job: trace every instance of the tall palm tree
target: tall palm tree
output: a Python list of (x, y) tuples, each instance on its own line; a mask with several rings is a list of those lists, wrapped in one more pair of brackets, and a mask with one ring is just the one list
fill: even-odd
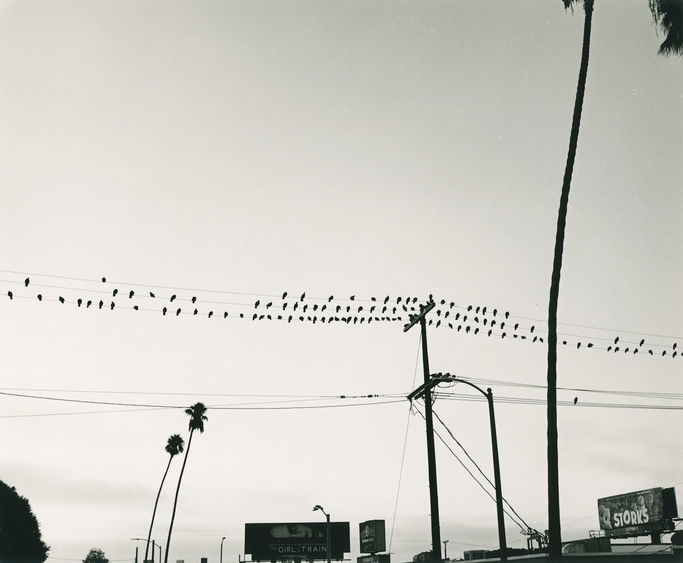
[[(557, 387), (557, 313), (561, 270), (569, 194), (577, 146), (586, 81), (589, 57), (592, 19), (594, 0), (563, 0), (565, 8), (573, 8), (573, 4), (583, 3), (585, 17), (584, 21), (582, 53), (567, 157), (559, 207), (549, 301), (548, 328), (547, 405), (547, 441), (549, 544), (551, 558), (561, 558), (561, 541), (559, 495), (558, 446), (556, 393)], [(659, 50), (659, 54), (674, 54), (683, 55), (683, 3), (679, 0), (648, 0), (651, 13), (656, 24), (666, 33), (666, 37)]]
[(182, 466), (177, 485), (171, 520), (170, 524), (165, 553), (164, 563), (168, 563), (168, 557), (170, 549), (170, 544), (172, 532), (176, 511), (180, 487), (183, 475), (190, 449), (194, 431), (199, 430), (202, 434), (204, 431), (204, 422), (209, 419), (204, 415), (207, 409), (203, 403), (199, 402), (186, 409), (185, 413), (190, 416), (189, 427), (189, 437)]
[(173, 458), (184, 450), (184, 440), (179, 434), (173, 434), (168, 438), (165, 450), (169, 455), (169, 460), (160, 485), (156, 498), (149, 530), (146, 546), (144, 561), (148, 560), (148, 554), (153, 526), (158, 503), (163, 486)]

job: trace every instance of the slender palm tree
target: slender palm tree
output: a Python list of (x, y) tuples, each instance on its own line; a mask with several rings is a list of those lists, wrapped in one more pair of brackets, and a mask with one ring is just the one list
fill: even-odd
[(176, 511), (180, 487), (183, 475), (190, 449), (194, 431), (199, 429), (200, 433), (204, 433), (204, 422), (209, 419), (204, 415), (207, 409), (203, 403), (199, 402), (186, 409), (185, 412), (190, 418), (189, 425), (189, 437), (182, 466), (177, 485), (167, 541), (165, 554), (164, 563), (168, 563), (168, 557), (170, 549), (170, 544), (172, 532)]
[(184, 448), (184, 440), (179, 434), (173, 434), (168, 439), (164, 450), (169, 454), (169, 458), (156, 498), (151, 521), (147, 540), (144, 561), (148, 560), (148, 554), (154, 521), (159, 499), (171, 462), (176, 455), (183, 452)]
[[(573, 4), (583, 3), (584, 13), (583, 46), (567, 157), (559, 207), (549, 301), (548, 328), (547, 407), (548, 506), (550, 557), (561, 558), (561, 541), (559, 495), (558, 444), (556, 395), (557, 385), (557, 312), (568, 202), (577, 146), (588, 67), (594, 0), (563, 0), (565, 8), (573, 8)], [(656, 24), (666, 33), (666, 37), (659, 50), (659, 54), (674, 54), (683, 55), (683, 2), (679, 0), (648, 0), (651, 13)]]

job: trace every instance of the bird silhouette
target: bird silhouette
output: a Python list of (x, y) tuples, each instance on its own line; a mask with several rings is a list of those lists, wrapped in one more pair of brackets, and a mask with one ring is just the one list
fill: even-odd
[(42, 301), (42, 295), (40, 294), (38, 294), (37, 297), (39, 301)]
[(134, 305), (133, 308), (133, 309), (137, 311), (139, 309), (138, 305)]
[(283, 316), (282, 318), (282, 315), (278, 315), (277, 318), (278, 320), (282, 320)]
[(254, 307), (257, 308), (258, 308), (258, 307), (260, 304), (260, 300), (257, 300), (255, 303)]
[(440, 325), (441, 323), (441, 320), (438, 320), (436, 324), (437, 329)]
[(612, 345), (608, 346), (607, 350), (608, 352), (612, 350), (612, 346), (610, 346)]
[(86, 304), (86, 308), (88, 308), (92, 305), (92, 301), (90, 300), (88, 300)]
[(469, 333), (471, 329), (471, 328), (468, 324), (466, 327), (466, 333)]
[(252, 320), (256, 320), (258, 316), (255, 312), (252, 317)]
[(176, 295), (174, 293), (170, 298), (170, 302), (172, 302), (176, 299)]
[(103, 300), (100, 300), (98, 306), (99, 309), (102, 309), (104, 302), (103, 304)]
[(244, 318), (244, 313), (240, 313), (239, 316), (240, 318)]
[(372, 296), (374, 297), (371, 297), (371, 301), (373, 301), (373, 302), (377, 301), (376, 297)]
[(354, 301), (355, 299), (355, 295), (351, 295), (350, 298), (351, 301)]
[(573, 404), (576, 405), (578, 401), (578, 397), (575, 397), (573, 401)]
[(117, 294), (118, 293), (118, 289), (115, 288), (112, 293), (113, 296), (115, 297)]
[(162, 311), (162, 315), (165, 316), (167, 312), (167, 308), (165, 307), (163, 307)]
[(676, 350), (677, 346), (677, 342), (675, 342), (672, 347), (673, 350)]
[(154, 293), (150, 291), (149, 294), (149, 295), (151, 298), (155, 298), (155, 294)]
[(82, 303), (82, 299), (80, 298), (78, 298), (77, 301), (77, 306), (80, 307), (81, 307)]
[(289, 315), (288, 319), (288, 323), (291, 323), (293, 317), (291, 316), (293, 315)]
[(328, 298), (328, 303), (332, 301), (334, 298), (333, 294), (332, 296), (331, 294)]
[(587, 343), (587, 347), (590, 348), (594, 347), (593, 346), (593, 343), (589, 343), (591, 342)]
[(228, 312), (226, 311), (224, 311), (223, 319), (224, 317), (224, 319), (228, 317)]
[(193, 312), (193, 315), (197, 315), (198, 314), (198, 310), (196, 307)]
[(532, 325), (530, 328), (530, 332), (533, 333), (535, 329), (535, 325)]
[(578, 350), (581, 346), (581, 342), (577, 342), (577, 348)]
[(617, 344), (619, 341), (619, 337), (617, 336), (614, 340), (614, 344)]
[(283, 299), (284, 300), (287, 296), (287, 291), (286, 291), (282, 293), (281, 299)]
[(653, 355), (653, 351), (651, 349), (647, 351), (649, 352), (648, 353), (651, 355)]
[(132, 289), (129, 293), (129, 299), (133, 297), (134, 296), (134, 292)]
[(193, 296), (191, 300), (193, 304), (196, 303), (197, 297), (195, 296)]
[(181, 312), (181, 308), (178, 308), (176, 311), (176, 316), (178, 316)]
[(305, 297), (305, 292), (303, 292), (300, 297), (300, 300), (303, 301)]
[(59, 300), (62, 304), (65, 303), (65, 299), (61, 296), (59, 296)]
[(10, 299), (13, 299), (13, 294), (11, 290), (10, 289), (7, 293)]
[(299, 302), (295, 302), (293, 308), (293, 310), (296, 310), (298, 307)]
[(273, 303), (271, 302), (270, 302), (266, 305), (266, 309), (270, 309), (268, 308), (272, 307)]
[(489, 337), (490, 337), (492, 333), (492, 329), (489, 329), (487, 335)]
[[(286, 302), (284, 303), (283, 303), (282, 307), (283, 311), (286, 310), (288, 303)], [(296, 306), (296, 303), (295, 304)]]
[(113, 300), (110, 305), (110, 309), (113, 310), (115, 307), (115, 303)]
[(505, 339), (506, 333), (506, 332), (503, 332), (501, 335), (502, 340), (504, 337)]
[(496, 316), (497, 314), (497, 310), (495, 307), (493, 310), (493, 315)]
[(641, 339), (640, 344), (639, 342), (639, 347), (642, 347), (644, 345), (645, 341), (645, 339)]
[(467, 308), (467, 310), (468, 312), (472, 310), (473, 306), (472, 308), (472, 305), (469, 305)]
[(390, 297), (388, 296), (386, 296), (383, 301), (383, 304), (385, 304), (389, 301)]
[(213, 311), (209, 311), (208, 316), (208, 318), (211, 318), (213, 315)]
[(308, 308), (308, 304), (304, 304), (304, 305), (302, 309), (303, 312), (306, 312)]
[(106, 277), (102, 277), (101, 280), (103, 283), (106, 283)]
[(478, 314), (480, 310), (480, 306), (477, 306), (475, 310), (475, 314)]
[(30, 281), (31, 280), (27, 277), (24, 281), (25, 285), (26, 288), (29, 285)]
[(516, 323), (514, 326), (514, 330), (517, 330), (519, 326), (519, 323)]
[(482, 314), (485, 315), (487, 311), (487, 307), (485, 305), (482, 310)]

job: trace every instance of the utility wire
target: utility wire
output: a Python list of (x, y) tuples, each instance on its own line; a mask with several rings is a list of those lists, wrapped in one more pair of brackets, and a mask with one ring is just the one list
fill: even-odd
[[(456, 459), (466, 471), (479, 486), (494, 503), (496, 502), (495, 498), (491, 494), (464, 463), (446, 442), (436, 429), (434, 432), (448, 450)], [(519, 526), (524, 533), (528, 530), (524, 526), (517, 521), (515, 517), (510, 514), (504, 507), (503, 510), (513, 522)], [(416, 403), (413, 404), (414, 408), (422, 417), (426, 421), (425, 415), (421, 412)]]
[[(392, 518), (392, 522), (390, 535), (388, 552), (391, 552), (392, 545), (399, 499), (401, 484), (403, 470), (407, 445), (408, 434), (411, 417), (411, 413), (412, 405), (409, 405), (402, 453), (397, 488), (394, 510)], [(416, 356), (412, 386), (414, 388), (417, 375), (417, 371), (421, 348), (421, 332), (418, 341), (418, 346)]]
[[(467, 457), (491, 486), (495, 489), (495, 485), (471, 456), (457, 438), (453, 434), (451, 430), (439, 416), (437, 412), (433, 409), (433, 413), (450, 436), (463, 451)], [(507, 500), (505, 497), (502, 497), (503, 502), (505, 503), (526, 527), (526, 529), (530, 529), (530, 527), (522, 517), (517, 512)]]

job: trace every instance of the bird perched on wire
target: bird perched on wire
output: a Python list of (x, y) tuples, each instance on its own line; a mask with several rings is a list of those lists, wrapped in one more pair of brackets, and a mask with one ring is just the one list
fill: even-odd
[(13, 294), (11, 290), (10, 289), (7, 293), (10, 299), (13, 299)]
[(573, 404), (576, 405), (578, 401), (578, 397), (575, 397), (573, 401)]
[(29, 277), (28, 277), (24, 280), (25, 286), (26, 288), (29, 285), (30, 281)]

